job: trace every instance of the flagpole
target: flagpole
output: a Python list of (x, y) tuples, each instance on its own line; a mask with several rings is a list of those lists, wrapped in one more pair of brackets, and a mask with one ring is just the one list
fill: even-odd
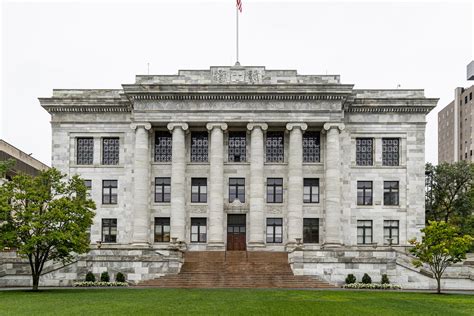
[(239, 9), (237, 5), (236, 7), (236, 65), (239, 64), (239, 17)]

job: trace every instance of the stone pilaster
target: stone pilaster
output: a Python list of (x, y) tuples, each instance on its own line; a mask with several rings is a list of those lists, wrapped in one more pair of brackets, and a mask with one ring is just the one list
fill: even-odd
[(307, 124), (303, 123), (287, 123), (286, 128), (290, 131), (289, 144), (288, 167), (288, 243), (291, 244), (296, 243), (296, 238), (303, 238), (303, 131), (307, 129)]
[(249, 197), (250, 213), (250, 227), (249, 247), (263, 247), (265, 244), (264, 238), (265, 234), (264, 215), (265, 208), (264, 197), (265, 193), (264, 164), (264, 137), (263, 133), (269, 126), (265, 123), (250, 123), (246, 126), (250, 132), (251, 130), (250, 152), (250, 193)]
[(209, 191), (209, 220), (208, 224), (209, 230), (208, 247), (220, 249), (224, 249), (224, 166), (224, 140), (223, 133), (227, 128), (227, 123), (208, 123), (206, 126), (210, 133), (210, 168)]
[(148, 246), (150, 242), (149, 238), (150, 234), (149, 211), (150, 175), (150, 166), (149, 135), (149, 131), (151, 128), (151, 123), (132, 123), (131, 127), (135, 132), (134, 163), (134, 181), (133, 192), (134, 196), (133, 209), (134, 214), (133, 218), (133, 227), (132, 244), (136, 246)]
[(326, 150), (326, 159), (325, 163), (326, 167), (326, 173), (325, 178), (326, 186), (325, 191), (326, 203), (325, 226), (325, 240), (324, 245), (327, 247), (336, 247), (342, 245), (341, 216), (342, 209), (341, 200), (341, 156), (339, 133), (346, 127), (343, 123), (324, 123), (324, 128), (327, 132), (326, 141), (327, 145)]
[(186, 185), (185, 176), (186, 161), (185, 132), (188, 128), (188, 123), (169, 123), (167, 127), (172, 133), (172, 155), (171, 178), (171, 206), (170, 229), (171, 238), (177, 238), (177, 241), (185, 242), (185, 225), (186, 221), (185, 200)]

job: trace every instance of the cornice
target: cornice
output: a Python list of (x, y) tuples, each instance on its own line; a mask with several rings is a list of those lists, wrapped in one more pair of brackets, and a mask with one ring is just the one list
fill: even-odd
[(72, 112), (100, 113), (105, 112), (131, 112), (132, 108), (131, 103), (127, 99), (109, 98), (56, 98), (39, 98), (41, 106), (50, 113)]
[(227, 101), (227, 100), (234, 101), (259, 101), (263, 100), (280, 101), (296, 101), (303, 100), (301, 101), (312, 100), (335, 100), (333, 101), (345, 100), (346, 96), (342, 95), (316, 94), (263, 94), (240, 94), (242, 93), (230, 94), (226, 93), (220, 94), (216, 94), (211, 94), (127, 94), (132, 101), (141, 100), (163, 100), (161, 101), (176, 100), (182, 101), (191, 100), (198, 100)]

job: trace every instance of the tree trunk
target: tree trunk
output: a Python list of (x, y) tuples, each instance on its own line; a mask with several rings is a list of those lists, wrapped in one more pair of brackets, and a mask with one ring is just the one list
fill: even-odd
[(439, 276), (436, 277), (437, 283), (437, 294), (441, 294), (441, 276), (437, 277)]
[(33, 289), (31, 290), (35, 291), (38, 291), (40, 275), (40, 273), (34, 273), (32, 274), (33, 284)]

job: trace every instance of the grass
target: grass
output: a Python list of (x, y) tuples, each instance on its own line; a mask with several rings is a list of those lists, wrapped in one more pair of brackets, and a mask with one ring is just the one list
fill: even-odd
[(163, 314), (184, 315), (188, 314), (203, 315), (353, 315), (474, 315), (474, 296), (467, 295), (394, 292), (370, 291), (329, 291), (289, 290), (213, 289), (131, 289), (71, 289), (43, 290), (39, 292), (21, 291), (0, 291), (0, 315), (156, 315)]

